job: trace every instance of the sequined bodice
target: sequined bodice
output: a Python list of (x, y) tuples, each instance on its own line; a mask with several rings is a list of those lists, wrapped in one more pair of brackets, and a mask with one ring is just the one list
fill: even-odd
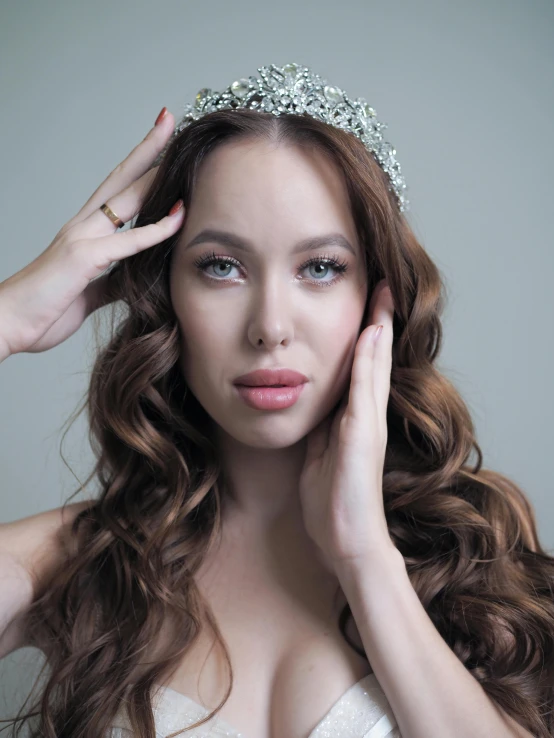
[[(343, 694), (311, 732), (308, 738), (402, 738), (389, 703), (374, 674), (370, 673), (364, 677)], [(192, 724), (211, 712), (186, 696), (168, 687), (160, 687), (152, 699), (157, 738), (164, 738), (168, 734)], [(184, 733), (183, 738), (220, 738), (224, 736), (232, 738), (256, 738), (243, 735), (216, 715), (208, 722), (190, 732)], [(105, 738), (132, 738), (132, 733), (126, 715), (120, 710)]]

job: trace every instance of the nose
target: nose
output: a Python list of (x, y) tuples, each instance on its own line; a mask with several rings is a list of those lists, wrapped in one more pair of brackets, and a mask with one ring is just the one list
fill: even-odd
[(293, 335), (293, 318), (292, 313), (294, 308), (291, 304), (290, 298), (285, 292), (282, 284), (275, 279), (268, 281), (271, 283), (261, 287), (258, 295), (254, 298), (249, 319), (248, 338), (252, 345), (257, 348), (263, 347), (269, 350), (281, 345), (289, 345)]

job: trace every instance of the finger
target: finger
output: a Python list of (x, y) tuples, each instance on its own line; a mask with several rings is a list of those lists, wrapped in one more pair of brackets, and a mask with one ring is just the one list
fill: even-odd
[(166, 216), (157, 222), (140, 227), (90, 240), (85, 239), (72, 245), (72, 250), (79, 259), (84, 259), (83, 251), (86, 255), (86, 262), (89, 266), (90, 273), (86, 275), (89, 279), (93, 279), (110, 266), (112, 262), (121, 260), (160, 243), (172, 235), (182, 226), (184, 217), (184, 206), (175, 214)]
[(373, 392), (375, 400), (378, 424), (381, 434), (385, 436), (387, 429), (386, 415), (390, 391), (390, 384), (392, 365), (393, 326), (394, 308), (393, 298), (390, 290), (387, 286), (380, 292), (378, 301), (375, 307), (375, 323), (383, 325), (383, 329), (375, 346), (373, 364)]
[(377, 325), (373, 324), (363, 330), (356, 345), (351, 373), (349, 397), (346, 413), (357, 425), (374, 428), (377, 421), (376, 408), (374, 393), (374, 363), (375, 345), (374, 341)]
[[(131, 184), (122, 191), (105, 201), (106, 205), (125, 223), (135, 217), (142, 207), (144, 196), (155, 175), (150, 172)], [(85, 219), (73, 227), (72, 232), (75, 238), (95, 238), (118, 233), (119, 229), (117, 225), (111, 221), (99, 207)]]
[[(159, 167), (151, 168), (152, 164), (165, 146), (169, 138), (173, 134), (175, 121), (173, 116), (169, 111), (159, 124), (151, 129), (145, 137), (111, 173), (94, 192), (74, 218), (68, 223), (72, 224), (82, 222), (101, 207), (101, 205), (111, 200), (120, 192), (132, 186), (132, 192), (135, 198), (132, 208), (127, 199), (125, 203), (126, 210), (120, 214), (116, 209), (112, 208), (125, 223), (132, 218), (134, 213), (138, 212), (138, 201), (142, 193), (146, 192), (157, 173)], [(103, 218), (110, 224), (109, 219), (102, 213)]]
[(346, 394), (338, 405), (338, 406), (332, 417), (332, 422), (330, 425), (328, 433), (327, 445), (334, 447), (337, 445), (339, 439), (342, 419), (346, 412), (348, 405), (348, 399)]

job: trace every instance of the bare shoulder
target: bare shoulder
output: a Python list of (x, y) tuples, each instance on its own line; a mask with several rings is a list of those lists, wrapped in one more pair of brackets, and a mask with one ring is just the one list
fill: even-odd
[(9, 522), (0, 523), (0, 574), (4, 584), (0, 607), (0, 658), (21, 647), (36, 645), (27, 626), (27, 614), (32, 602), (45, 591), (52, 576), (64, 562), (63, 551), (59, 541), (59, 534), (61, 529), (72, 524), (75, 518), (81, 511), (94, 504), (94, 500), (88, 500), (68, 504)]
[(0, 524), (0, 552), (8, 554), (33, 575), (36, 569), (37, 573), (48, 568), (47, 563), (56, 564), (57, 542), (58, 535), (62, 527), (71, 525), (77, 514), (93, 504), (95, 500), (87, 500), (69, 504), (45, 511), (10, 522)]

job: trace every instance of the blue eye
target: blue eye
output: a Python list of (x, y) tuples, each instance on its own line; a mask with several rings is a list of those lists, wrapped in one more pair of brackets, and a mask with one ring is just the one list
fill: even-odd
[[(317, 286), (329, 286), (334, 284), (339, 281), (349, 268), (348, 263), (342, 260), (336, 255), (323, 257), (312, 257), (300, 266), (301, 271), (313, 265), (322, 265), (326, 269), (330, 267), (335, 270), (337, 276), (331, 280), (325, 281), (317, 279), (308, 280)], [(240, 263), (232, 257), (216, 255), (213, 251), (212, 253), (198, 258), (194, 262), (195, 266), (209, 279), (213, 281), (228, 282), (232, 282), (233, 280), (214, 277), (207, 274), (207, 268), (214, 264), (222, 264), (234, 266), (240, 268)]]

